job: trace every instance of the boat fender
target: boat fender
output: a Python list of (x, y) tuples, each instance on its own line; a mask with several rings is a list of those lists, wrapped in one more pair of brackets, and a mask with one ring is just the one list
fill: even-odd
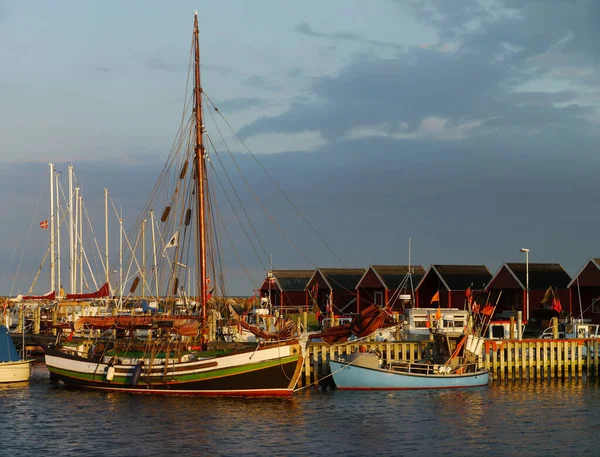
[(115, 368), (114, 365), (110, 365), (107, 367), (106, 376), (106, 380), (110, 382), (111, 381), (114, 379), (115, 372)]
[(143, 362), (138, 362), (133, 368), (132, 374), (131, 377), (131, 384), (132, 386), (136, 386), (138, 384), (142, 371), (143, 366)]

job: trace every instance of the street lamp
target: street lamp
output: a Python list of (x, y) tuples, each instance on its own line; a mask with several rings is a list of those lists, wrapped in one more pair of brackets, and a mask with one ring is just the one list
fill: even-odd
[(529, 294), (530, 296), (529, 287), (529, 249), (527, 248), (522, 248), (521, 247), (520, 252), (525, 253), (526, 259), (526, 319), (528, 322), (529, 318)]

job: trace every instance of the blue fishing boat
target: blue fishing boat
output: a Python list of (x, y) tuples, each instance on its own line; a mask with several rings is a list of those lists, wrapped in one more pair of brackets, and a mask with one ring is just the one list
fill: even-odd
[(29, 380), (31, 372), (32, 365), (34, 361), (33, 359), (28, 360), (20, 357), (15, 347), (6, 326), (0, 325), (0, 383), (15, 382), (20, 382)]
[(427, 363), (396, 363), (382, 364), (378, 354), (370, 353), (355, 353), (339, 359), (330, 361), (330, 366), (334, 382), (339, 390), (389, 390), (461, 388), (485, 386), (489, 383), (489, 371), (482, 369), (478, 369), (476, 365), (471, 363), (454, 365)]
[(379, 352), (368, 352), (364, 346), (360, 346), (357, 352), (332, 358), (329, 363), (333, 380), (339, 390), (387, 390), (464, 388), (486, 386), (489, 382), (489, 373), (487, 369), (481, 368), (479, 363), (484, 340), (483, 336), (489, 326), (495, 307), (486, 302), (486, 306), (481, 308), (476, 303), (469, 301), (469, 308), (463, 328), (452, 332), (445, 331), (442, 314), (439, 308), (434, 318), (430, 313), (429, 324), (431, 341), (422, 352), (420, 360), (416, 362), (392, 360), (384, 360)]

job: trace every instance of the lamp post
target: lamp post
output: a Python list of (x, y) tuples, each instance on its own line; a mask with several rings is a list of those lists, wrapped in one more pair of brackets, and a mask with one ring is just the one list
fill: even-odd
[(521, 247), (520, 252), (525, 253), (526, 261), (526, 319), (528, 322), (529, 318), (529, 297), (530, 293), (529, 288), (529, 249), (527, 248), (522, 248)]

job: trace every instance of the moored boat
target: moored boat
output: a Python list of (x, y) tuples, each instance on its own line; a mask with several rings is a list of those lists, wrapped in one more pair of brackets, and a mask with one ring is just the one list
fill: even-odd
[(19, 382), (28, 381), (31, 374), (32, 365), (34, 361), (33, 359), (26, 359), (23, 357), (19, 357), (13, 342), (7, 329), (4, 325), (0, 325), (0, 383)]
[[(174, 234), (165, 240), (160, 257), (153, 248), (153, 288), (138, 276), (132, 281), (129, 294), (133, 294), (139, 282), (155, 293), (154, 300), (164, 297), (166, 308), (162, 315), (85, 317), (74, 323), (73, 330), (89, 330), (90, 340), (76, 344), (66, 341), (45, 347), (45, 360), (51, 379), (73, 386), (122, 392), (158, 394), (217, 395), (291, 395), (299, 379), (303, 362), (298, 330), (293, 321), (280, 321), (276, 332), (270, 332), (246, 325), (258, 338), (255, 344), (219, 346), (209, 339), (214, 323), (208, 304), (214, 305), (213, 293), (225, 295), (225, 281), (218, 235), (224, 232), (212, 192), (214, 186), (208, 172), (212, 169), (205, 145), (202, 100), (205, 95), (200, 83), (199, 38), (197, 13), (194, 20), (191, 71), (194, 83), (192, 101), (185, 104), (189, 116), (184, 116), (176, 144), (139, 220), (151, 223), (152, 232)], [(194, 314), (174, 315), (174, 309), (181, 300), (186, 278), (192, 278), (190, 260), (195, 259), (194, 279), (199, 309)], [(160, 218), (154, 217), (154, 208), (164, 191), (164, 201), (168, 202)], [(107, 340), (98, 338), (97, 329), (113, 335)], [(137, 330), (148, 331), (144, 341), (137, 338)], [(159, 287), (167, 292), (160, 294)]]
[(167, 350), (153, 355), (144, 351), (120, 350), (98, 351), (91, 346), (87, 352), (50, 347), (45, 347), (46, 361), (52, 382), (61, 381), (69, 385), (104, 390), (151, 394), (262, 396), (287, 396), (292, 394), (296, 385), (302, 365), (300, 346), (281, 342), (261, 345), (251, 348), (204, 351), (196, 350)]
[[(439, 362), (433, 360), (416, 362), (392, 362), (384, 364), (378, 354), (367, 352), (363, 353), (359, 352), (329, 362), (334, 382), (339, 390), (392, 390), (460, 388), (486, 386), (489, 382), (489, 372), (484, 369), (479, 369), (476, 362), (458, 361), (456, 363)], [(440, 335), (441, 339), (448, 335)], [(441, 340), (438, 344), (445, 344)]]
[(441, 312), (437, 312), (439, 317), (431, 321), (433, 326), (430, 330), (432, 340), (423, 351), (421, 360), (416, 362), (397, 360), (382, 360), (380, 354), (362, 351), (347, 355), (343, 355), (329, 361), (332, 377), (339, 390), (385, 390), (462, 388), (486, 386), (489, 382), (489, 370), (480, 367), (479, 362), (484, 341), (483, 337), (490, 323), (495, 307), (488, 303), (481, 309), (469, 300), (469, 310), (465, 316), (462, 329), (454, 328), (455, 332), (449, 332), (441, 318)]

